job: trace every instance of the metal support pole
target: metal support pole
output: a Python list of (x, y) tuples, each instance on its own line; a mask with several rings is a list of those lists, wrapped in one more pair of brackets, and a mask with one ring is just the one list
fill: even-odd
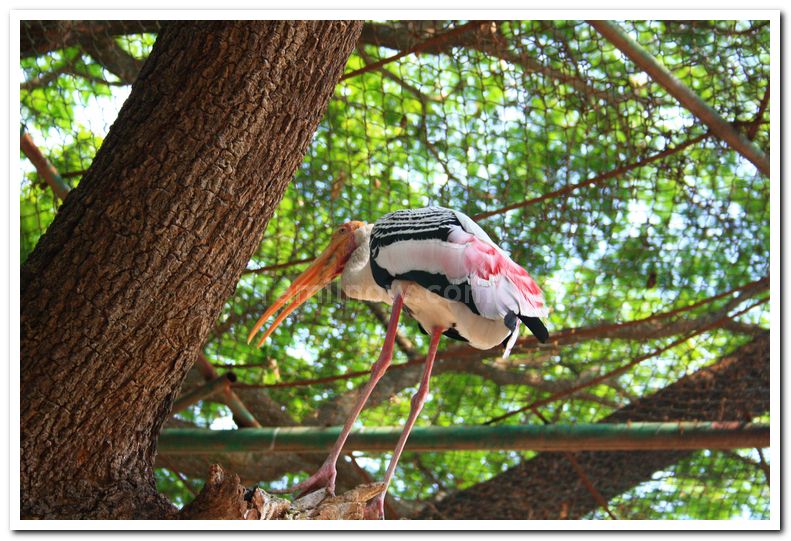
[(770, 173), (770, 165), (767, 156), (752, 142), (744, 135), (739, 132), (693, 91), (677, 78), (662, 64), (645, 49), (624, 32), (618, 25), (608, 21), (591, 20), (587, 22), (664, 88), (686, 108), (711, 129), (712, 132), (756, 166), (759, 171), (768, 177)]
[[(488, 426), (414, 427), (406, 446), (407, 451), (490, 450), (580, 451), (679, 450), (748, 448), (769, 446), (769, 424), (730, 422), (665, 422), (655, 423), (549, 425), (506, 425)], [(158, 449), (163, 454), (206, 454), (248, 452), (290, 453), (301, 452), (326, 452), (339, 435), (340, 427), (282, 427), (276, 428), (213, 431), (206, 429), (164, 429), (159, 436)], [(374, 427), (352, 431), (343, 450), (374, 451), (391, 451), (400, 435), (402, 427)]]

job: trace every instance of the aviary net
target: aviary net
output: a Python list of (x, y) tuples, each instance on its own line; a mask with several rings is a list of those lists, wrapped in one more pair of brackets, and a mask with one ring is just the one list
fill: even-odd
[[(178, 411), (166, 426), (229, 429), (257, 426), (340, 426), (381, 347), (389, 307), (344, 299), (334, 286), (299, 308), (259, 350), (245, 344), (253, 322), (327, 243), (335, 226), (352, 219), (370, 222), (397, 208), (439, 205), (466, 212), (539, 281), (551, 309), (547, 345), (524, 335), (506, 362), (500, 350), (480, 351), (443, 339), (428, 400), (417, 427), (536, 424), (559, 425), (654, 422), (765, 423), (769, 418), (769, 175), (726, 142), (587, 21), (368, 21), (306, 156), (184, 386), (185, 395), (228, 371), (236, 376), (230, 386)], [(457, 450), (451, 437), (446, 450), (404, 453), (387, 502), (388, 516), (421, 518), (764, 519), (769, 517), (770, 449), (734, 443), (711, 449), (616, 451)], [(166, 21), (23, 21), (21, 28), (21, 258), (24, 263), (70, 189), (78, 185)], [(615, 23), (765, 156), (769, 154), (769, 21), (673, 21)], [(279, 489), (310, 474), (324, 459), (323, 452), (185, 454), (159, 453), (159, 487), (181, 506), (199, 489), (211, 463), (220, 462), (251, 485)], [(360, 419), (364, 427), (403, 425), (429, 340), (408, 317), (401, 324), (393, 366), (378, 385)], [(348, 451), (339, 467), (338, 490), (383, 477), (390, 453)]]

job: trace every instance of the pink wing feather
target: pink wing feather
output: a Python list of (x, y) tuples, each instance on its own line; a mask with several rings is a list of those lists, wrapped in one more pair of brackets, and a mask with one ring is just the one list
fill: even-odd
[[(510, 311), (520, 315), (532, 317), (548, 317), (548, 312), (543, 295), (539, 287), (526, 270), (512, 260), (471, 220), (463, 215), (469, 223), (461, 222), (465, 229), (472, 229), (469, 224), (475, 225), (474, 234), (460, 228), (452, 232), (447, 240), (451, 242), (464, 245), (463, 263), (471, 286), (474, 300), (481, 314), (489, 318), (503, 317)], [(484, 235), (477, 234), (476, 228)]]

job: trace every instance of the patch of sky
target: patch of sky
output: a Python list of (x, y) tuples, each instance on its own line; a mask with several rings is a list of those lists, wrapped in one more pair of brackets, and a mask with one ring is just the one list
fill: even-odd
[(212, 420), (209, 426), (210, 430), (233, 430), (238, 428), (236, 424), (233, 420), (233, 416), (229, 408), (223, 406), (223, 414), (219, 416)]
[(676, 131), (686, 131), (694, 125), (695, 121), (694, 117), (685, 109), (679, 106), (673, 107), (663, 107), (658, 110), (656, 116), (656, 126), (658, 130), (671, 132)]

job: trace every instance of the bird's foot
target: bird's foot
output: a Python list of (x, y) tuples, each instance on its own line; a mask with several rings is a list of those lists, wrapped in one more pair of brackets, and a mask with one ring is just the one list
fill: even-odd
[(364, 511), (364, 518), (367, 520), (384, 520), (384, 493), (382, 493), (369, 502)]
[(334, 496), (335, 482), (337, 471), (334, 463), (330, 464), (325, 462), (316, 472), (307, 479), (287, 489), (275, 490), (268, 491), (274, 494), (291, 494), (296, 493), (296, 497), (298, 498), (321, 489), (325, 488), (328, 496)]

